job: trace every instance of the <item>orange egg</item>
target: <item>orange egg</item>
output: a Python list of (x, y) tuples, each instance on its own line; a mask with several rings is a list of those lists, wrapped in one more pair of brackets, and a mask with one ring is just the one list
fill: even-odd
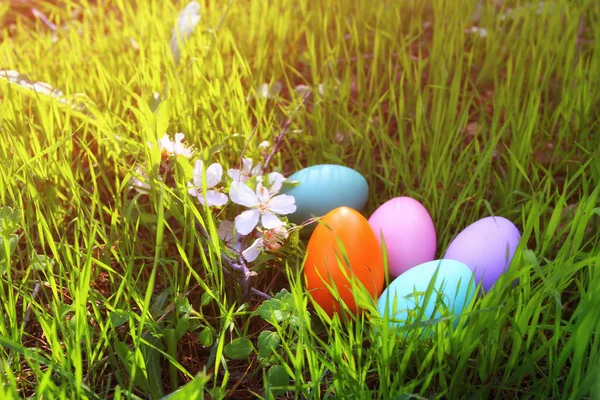
[[(346, 277), (356, 278), (375, 299), (382, 293), (384, 282), (384, 264), (380, 245), (366, 218), (356, 211), (347, 207), (340, 207), (331, 211), (322, 218), (321, 222), (315, 229), (309, 241), (307, 249), (307, 257), (304, 271), (307, 289), (314, 300), (331, 316), (340, 309), (340, 305), (331, 293), (327, 285), (336, 287), (342, 300), (354, 314), (357, 310), (351, 284)], [(342, 244), (347, 257), (347, 264), (337, 240)], [(346, 272), (346, 276), (340, 268), (338, 259), (342, 261)]]

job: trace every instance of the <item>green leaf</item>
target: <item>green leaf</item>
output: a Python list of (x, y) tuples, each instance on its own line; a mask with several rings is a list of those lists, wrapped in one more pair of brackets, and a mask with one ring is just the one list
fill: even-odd
[(40, 271), (52, 271), (54, 264), (54, 260), (47, 256), (42, 254), (43, 255), (34, 254), (31, 262), (29, 266), (30, 269)]
[(207, 390), (211, 399), (221, 399), (225, 398), (227, 391), (225, 388), (221, 387), (214, 387)]
[[(190, 160), (186, 157), (176, 157), (175, 163), (178, 173), (182, 176), (185, 181), (192, 180), (193, 176), (193, 172), (194, 166)], [(171, 212), (175, 211), (172, 208)]]
[(280, 343), (280, 337), (275, 332), (267, 331), (263, 331), (259, 334), (258, 341), (258, 345), (259, 357), (264, 358), (268, 356), (273, 352), (274, 352), (277, 347)]
[(159, 92), (154, 92), (148, 96), (147, 100), (148, 106), (152, 112), (156, 112), (157, 109), (162, 102), (162, 100)]
[[(142, 343), (141, 349), (143, 354), (143, 363), (144, 361), (148, 379), (148, 385), (153, 398), (160, 398), (164, 396), (164, 392), (162, 384), (162, 368), (161, 364), (163, 356), (159, 350), (164, 350), (164, 347), (162, 343), (162, 339), (149, 333), (142, 336), (149, 344)], [(138, 365), (138, 371), (143, 371), (144, 365)]]
[[(177, 359), (177, 345), (180, 338), (176, 337), (177, 333), (175, 329), (171, 328), (165, 328), (162, 333), (165, 341), (167, 345), (167, 352), (173, 359)], [(169, 362), (169, 374), (171, 387), (175, 388), (179, 386), (178, 375), (178, 371), (176, 367), (173, 363)]]
[(131, 376), (132, 367), (133, 363), (132, 358), (133, 360), (133, 354), (130, 348), (125, 343), (120, 341), (116, 341), (114, 345), (114, 349), (116, 353), (120, 359), (126, 370), (128, 375)]
[(205, 347), (211, 347), (214, 342), (214, 337), (211, 328), (207, 327), (206, 327), (200, 332), (198, 340), (200, 344)]
[(266, 321), (272, 324), (276, 323), (283, 320), (284, 314), (281, 309), (282, 307), (281, 300), (275, 298), (268, 300), (264, 301), (257, 309), (257, 311), (262, 318)]
[(201, 299), (201, 305), (204, 306), (205, 306), (211, 303), (214, 299), (212, 295), (210, 293), (206, 292), (202, 294)]
[(229, 358), (233, 360), (239, 360), (248, 358), (254, 349), (251, 341), (246, 338), (237, 338), (225, 346), (224, 350), (224, 354)]
[(322, 154), (325, 159), (326, 160), (332, 163), (337, 164), (344, 164), (344, 162), (339, 156), (332, 153), (330, 153), (326, 151), (325, 150)]
[(129, 319), (130, 313), (126, 311), (118, 309), (115, 309), (117, 310), (111, 312), (109, 316), (113, 328), (116, 328), (124, 324), (129, 321)]
[(0, 233), (13, 233), (19, 226), (18, 222), (19, 218), (19, 215), (17, 211), (8, 206), (3, 206), (5, 207), (0, 208)]
[[(4, 264), (5, 259), (10, 259), (10, 257), (16, 248), (17, 247), (18, 239), (17, 235), (12, 234), (8, 236), (8, 251), (5, 247), (4, 240), (6, 239), (0, 235), (0, 264)], [(0, 273), (3, 273), (5, 265), (0, 265)]]
[(182, 297), (178, 299), (177, 299), (175, 304), (177, 311), (178, 315), (189, 315), (193, 310), (192, 306), (191, 306), (187, 297)]
[(222, 144), (218, 144), (214, 145), (208, 149), (208, 159), (209, 159), (216, 154), (222, 151), (226, 146), (227, 145), (220, 143)]
[(300, 182), (301, 181), (285, 179), (287, 180), (283, 181), (283, 185), (282, 186), (286, 188), (291, 188), (296, 187), (300, 185)]
[(154, 113), (156, 120), (156, 132), (159, 138), (167, 131), (170, 122), (171, 116), (171, 108), (170, 104), (169, 99), (166, 99), (160, 103)]
[(203, 393), (207, 384), (210, 380), (210, 375), (208, 375), (204, 372), (200, 372), (194, 379), (176, 391), (162, 398), (161, 400), (178, 400), (199, 399), (199, 400), (204, 398)]
[(295, 307), (292, 295), (285, 289), (280, 292), (272, 299), (264, 301), (257, 309), (257, 311), (264, 320), (272, 324), (285, 322), (295, 326), (297, 326), (299, 321), (297, 315), (294, 315)]
[(73, 311), (73, 309), (72, 305), (68, 304), (61, 303), (58, 307), (58, 315), (60, 320), (66, 320), (67, 315), (71, 312)]
[(162, 315), (169, 295), (170, 290), (168, 288), (164, 290), (155, 298), (155, 299), (150, 307), (153, 314), (157, 313), (161, 315)]
[(286, 289), (283, 289), (275, 295), (275, 299), (284, 300), (285, 300), (289, 297), (291, 297), (291, 293)]
[(286, 392), (285, 387), (289, 386), (290, 380), (289, 376), (286, 370), (283, 366), (278, 365), (271, 367), (268, 371), (267, 376), (267, 380), (268, 386), (274, 396), (279, 396)]
[(189, 324), (188, 330), (189, 332), (193, 332), (199, 329), (203, 326), (202, 320), (199, 318), (190, 317), (187, 320)]
[(536, 256), (535, 252), (530, 249), (525, 249), (524, 252), (524, 256), (527, 261), (529, 264), (539, 266), (539, 262)]
[(185, 316), (179, 318), (175, 329), (175, 333), (177, 340), (181, 339), (182, 336), (189, 330), (190, 326), (190, 322), (189, 317)]

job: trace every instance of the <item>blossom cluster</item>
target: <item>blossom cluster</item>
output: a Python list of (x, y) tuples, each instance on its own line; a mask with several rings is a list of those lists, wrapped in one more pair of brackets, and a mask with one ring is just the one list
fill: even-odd
[[(202, 159), (195, 160), (191, 182), (187, 182), (188, 192), (203, 206), (211, 208), (231, 206), (237, 210), (242, 209), (241, 213), (235, 216), (232, 221), (226, 219), (221, 221), (218, 228), (219, 236), (230, 250), (239, 253), (249, 262), (255, 261), (263, 251), (277, 251), (288, 237), (290, 227), (285, 216), (297, 211), (294, 196), (279, 194), (286, 179), (280, 172), (265, 172), (261, 163), (254, 164), (252, 158), (242, 158), (240, 168), (229, 168), (225, 175), (222, 164), (214, 163), (206, 166)], [(172, 159), (180, 156), (191, 160), (194, 156), (195, 150), (183, 143), (184, 133), (177, 133), (172, 141), (166, 133), (159, 141), (162, 159)], [(147, 193), (150, 188), (147, 177), (139, 167), (135, 171), (137, 176), (132, 178), (131, 185), (137, 192)], [(268, 142), (261, 142), (260, 149), (268, 148)]]

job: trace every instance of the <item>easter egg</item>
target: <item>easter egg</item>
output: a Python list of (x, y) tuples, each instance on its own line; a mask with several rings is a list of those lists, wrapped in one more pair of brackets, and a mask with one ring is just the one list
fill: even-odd
[[(414, 323), (417, 316), (422, 316), (421, 322), (442, 317), (440, 310), (442, 301), (449, 312), (455, 315), (459, 315), (469, 303), (475, 294), (476, 285), (473, 281), (473, 275), (469, 267), (460, 262), (453, 260), (435, 260), (421, 264), (410, 269), (392, 281), (379, 298), (378, 303), (378, 310), (382, 317), (388, 316), (391, 326), (403, 326), (407, 323)], [(427, 291), (432, 283), (431, 293), (425, 304)], [(458, 323), (458, 317), (454, 322), (455, 327)]]
[(324, 216), (313, 232), (308, 243), (306, 261), (304, 269), (307, 290), (312, 297), (330, 316), (341, 309), (340, 305), (327, 286), (336, 288), (340, 298), (347, 306), (351, 312), (355, 313), (357, 308), (352, 289), (352, 285), (348, 278), (353, 279), (358, 283), (362, 284), (371, 296), (376, 299), (383, 290), (384, 280), (384, 272), (383, 259), (379, 243), (368, 223), (367, 219), (358, 212), (348, 207), (340, 207), (331, 211)]
[(294, 196), (296, 207), (296, 212), (288, 216), (291, 222), (299, 224), (311, 218), (323, 216), (335, 208), (346, 206), (361, 211), (366, 205), (368, 197), (368, 185), (364, 177), (353, 169), (341, 165), (324, 164), (309, 167), (296, 172), (290, 176), (287, 180), (298, 181), (298, 185), (292, 188), (284, 188), (283, 193)]
[(519, 230), (511, 221), (502, 217), (486, 217), (471, 224), (458, 234), (450, 244), (443, 258), (460, 261), (468, 266), (474, 272), (476, 284), (480, 282), (485, 291), (491, 289), (500, 276), (507, 271), (521, 237)]
[(436, 250), (436, 234), (434, 224), (426, 208), (418, 201), (409, 197), (397, 197), (386, 202), (375, 211), (369, 219), (369, 223), (379, 240), (384, 239), (387, 253), (389, 274), (393, 279), (413, 267), (434, 259)]

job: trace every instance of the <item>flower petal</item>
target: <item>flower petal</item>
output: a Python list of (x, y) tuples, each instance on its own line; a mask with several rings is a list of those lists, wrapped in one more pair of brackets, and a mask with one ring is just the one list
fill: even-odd
[(262, 175), (262, 163), (260, 162), (254, 166), (251, 171), (251, 174), (254, 176), (258, 176)]
[(272, 172), (268, 174), (269, 185), (270, 183), (269, 191), (271, 195), (278, 193), (281, 189), (283, 183), (286, 179), (283, 175), (277, 172)]
[(252, 166), (252, 159), (250, 158), (243, 158), (242, 161), (243, 166), (242, 171), (243, 174), (249, 176), (251, 172)]
[(267, 229), (273, 229), (278, 228), (284, 225), (283, 221), (280, 220), (277, 216), (270, 212), (267, 212), (262, 215), (261, 222), (263, 227)]
[(228, 201), (228, 196), (223, 193), (219, 192), (215, 190), (210, 190), (206, 192), (206, 198), (209, 206), (215, 206), (217, 207), (225, 205)]
[(197, 197), (198, 195), (198, 191), (196, 186), (189, 182), (188, 181), (187, 185), (189, 189), (188, 188), (188, 193), (192, 196)]
[(149, 192), (151, 188), (149, 182), (148, 184), (145, 180), (143, 181), (139, 178), (135, 177), (131, 177), (130, 184), (133, 189), (140, 193), (144, 193), (144, 194)]
[(268, 209), (273, 212), (280, 215), (285, 215), (290, 214), (296, 211), (295, 199), (294, 196), (282, 194), (284, 195), (279, 195), (272, 198), (268, 201), (267, 206)]
[(271, 196), (268, 189), (266, 187), (265, 188), (261, 182), (258, 182), (256, 190), (256, 194), (258, 199), (261, 204), (266, 204), (269, 200)]
[(255, 260), (259, 255), (263, 249), (264, 247), (263, 239), (261, 238), (257, 238), (253, 243), (253, 244), (242, 252), (242, 256), (244, 257), (247, 262), (251, 262)]
[(246, 235), (253, 231), (258, 223), (260, 214), (258, 210), (253, 209), (251, 210), (247, 210), (243, 212), (235, 218), (236, 231), (242, 235)]
[(203, 164), (203, 160), (197, 160), (194, 166), (193, 175), (193, 181), (194, 185), (198, 187), (202, 187)]
[(229, 169), (227, 172), (227, 174), (231, 177), (233, 181), (239, 181), (243, 183), (247, 182), (246, 181), (245, 177), (243, 175), (240, 170), (236, 169)]
[(175, 143), (180, 145), (185, 136), (183, 133), (176, 133), (175, 136)]
[(130, 186), (138, 192), (142, 193), (146, 193), (150, 191), (150, 187), (149, 180), (145, 172), (141, 166), (135, 166), (134, 171), (135, 175), (131, 177), (130, 182)]
[(165, 133), (161, 139), (159, 141), (159, 146), (161, 150), (165, 151), (170, 154), (172, 154), (174, 149), (174, 144), (166, 133)]
[(232, 201), (237, 204), (247, 207), (252, 207), (258, 205), (259, 203), (258, 197), (256, 195), (248, 186), (243, 183), (235, 181), (231, 185), (229, 195)]
[(262, 150), (266, 150), (270, 145), (269, 141), (266, 141), (266, 140), (262, 142), (258, 145), (258, 148)]
[(236, 233), (233, 246), (235, 251), (240, 252), (242, 252), (244, 248), (244, 246), (242, 240), (242, 236), (237, 233), (236, 231)]
[(223, 172), (222, 166), (218, 163), (212, 163), (207, 169), (206, 174), (206, 178), (207, 188), (212, 188), (218, 184), (221, 180)]
[(217, 231), (219, 238), (223, 240), (226, 243), (231, 242), (233, 235), (233, 231), (234, 225), (232, 221), (225, 220), (220, 223), (218, 228)]

